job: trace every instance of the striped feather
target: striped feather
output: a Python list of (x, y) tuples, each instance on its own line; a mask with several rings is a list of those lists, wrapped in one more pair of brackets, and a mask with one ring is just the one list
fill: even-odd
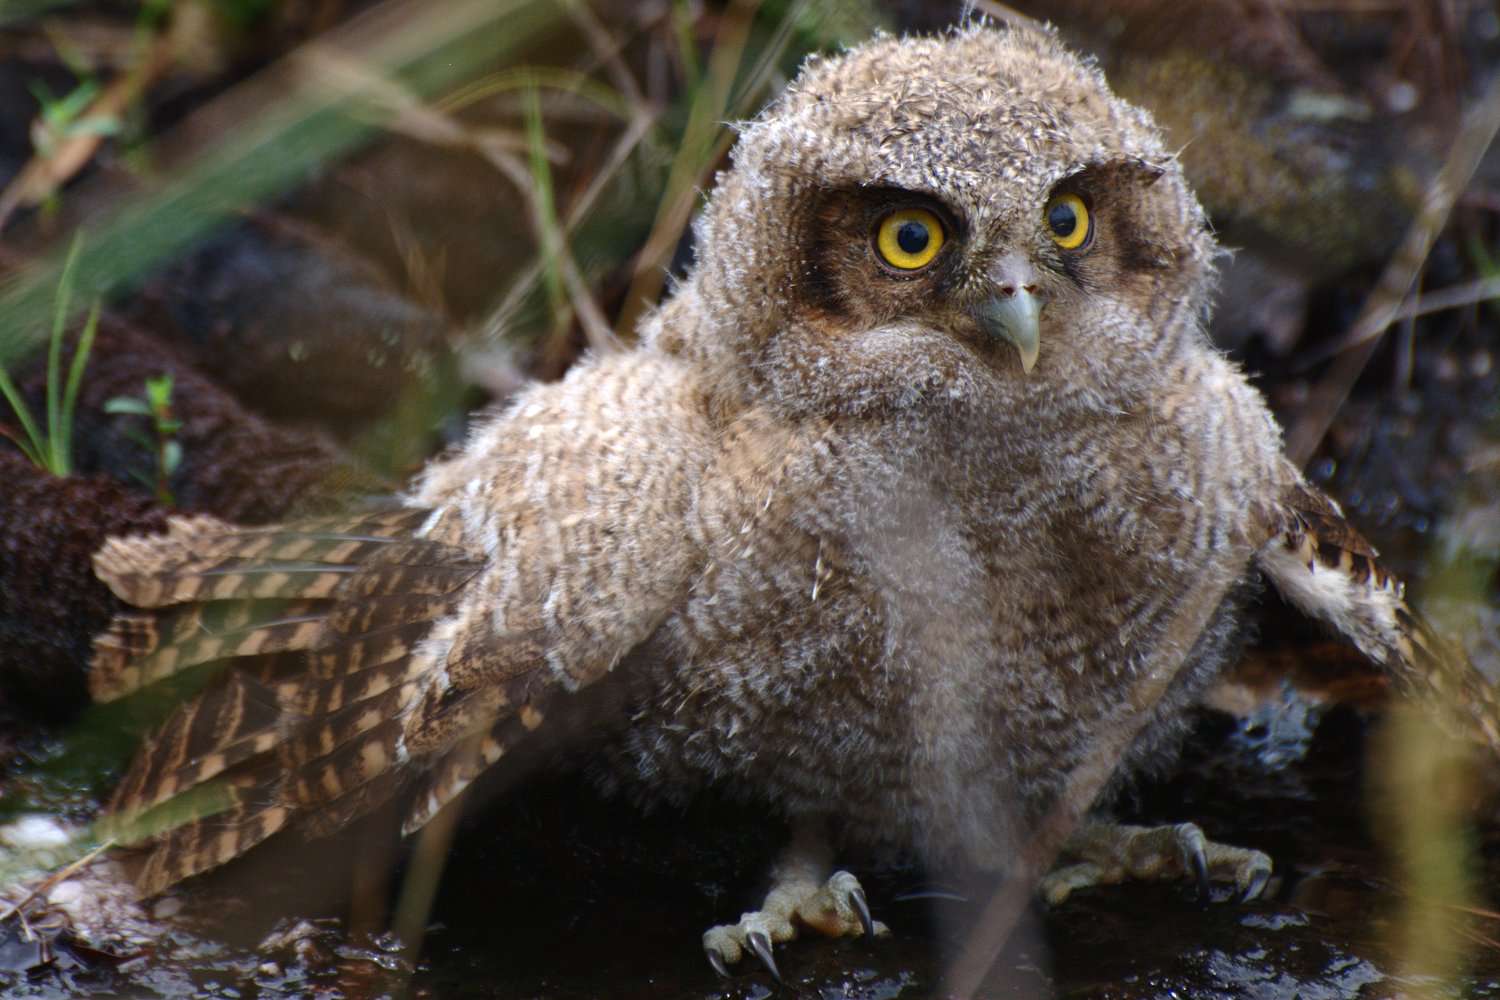
[(135, 877), (136, 884), (144, 896), (155, 895), (179, 881), (227, 862), (284, 828), (293, 818), (292, 811), (284, 805), (242, 802), (221, 813), (183, 823), (166, 833), (152, 848)]
[(146, 745), (116, 789), (109, 809), (112, 814), (131, 817), (172, 798), (181, 792), (204, 783), (244, 761), (274, 749), (283, 736), (283, 701), (275, 689), (238, 670), (197, 698), (180, 707)]
[(1259, 556), (1258, 563), (1286, 597), (1307, 614), (1331, 624), (1391, 677), (1401, 690), (1426, 702), (1448, 721), (1453, 732), (1500, 755), (1500, 695), (1459, 648), (1443, 641), (1405, 598), (1405, 585), (1378, 563), (1376, 550), (1350, 525), (1334, 502), (1300, 481), (1289, 490), (1276, 516), (1278, 531)]
[(422, 828), (443, 808), (469, 787), (480, 774), (500, 760), (508, 750), (518, 742), (522, 735), (522, 729), (514, 718), (497, 724), (488, 732), (465, 740), (442, 756), (426, 774), (416, 788), (402, 824), (402, 835), (408, 835)]
[(247, 601), (183, 606), (148, 615), (132, 613), (117, 616), (106, 632), (96, 638), (89, 679), (91, 695), (97, 701), (111, 701), (195, 666), (222, 660), (316, 647), (325, 636), (327, 605), (315, 602), (281, 602)]
[(109, 819), (123, 842), (147, 842), (150, 847), (137, 881), (146, 894), (224, 862), (293, 822), (317, 833), (377, 807), (407, 781), (401, 719), (426, 689), (428, 663), (414, 654), (435, 620), (449, 614), (483, 563), (443, 540), (414, 538), (415, 531), (453, 532), (426, 510), (403, 510), (347, 519), (321, 519), (279, 528), (242, 529), (205, 518), (175, 519), (165, 537), (111, 540), (96, 557), (96, 569), (117, 595), (148, 610), (122, 613), (96, 641), (91, 687), (99, 700), (113, 699), (189, 668), (231, 659), (236, 665), (173, 715), (145, 745), (115, 793)]

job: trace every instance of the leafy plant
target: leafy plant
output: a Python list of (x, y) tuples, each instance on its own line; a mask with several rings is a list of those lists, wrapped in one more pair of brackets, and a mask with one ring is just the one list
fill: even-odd
[(0, 365), (0, 390), (21, 426), (22, 434), (0, 425), (0, 433), (14, 442), (33, 464), (57, 476), (68, 476), (71, 471), (71, 447), (73, 420), (80, 384), (95, 337), (100, 307), (97, 300), (92, 307), (72, 356), (65, 383), (61, 379), (61, 350), (72, 295), (77, 257), (83, 241), (79, 234), (71, 244), (54, 299), (53, 318), (48, 348), (46, 387), (46, 432), (42, 434), (18, 388)]
[(33, 145), (41, 156), (50, 158), (64, 140), (84, 135), (111, 136), (120, 132), (122, 124), (118, 116), (87, 113), (102, 90), (100, 84), (91, 78), (85, 78), (65, 95), (55, 95), (40, 81), (31, 82), (30, 88), (40, 107), (40, 113), (31, 132)]
[(183, 424), (174, 416), (172, 408), (173, 377), (169, 372), (145, 380), (144, 396), (120, 396), (109, 399), (104, 405), (105, 412), (113, 414), (128, 414), (144, 416), (150, 421), (151, 437), (136, 431), (127, 432), (130, 439), (142, 445), (156, 457), (152, 473), (132, 471), (134, 477), (152, 490), (159, 503), (173, 506), (175, 501), (170, 489), (170, 478), (180, 466), (183, 454), (181, 444), (174, 436)]

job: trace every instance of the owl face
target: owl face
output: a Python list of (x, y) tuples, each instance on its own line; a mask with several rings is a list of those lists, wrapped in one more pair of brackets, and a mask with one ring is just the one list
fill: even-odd
[(1170, 260), (1161, 248), (1141, 239), (1140, 204), (1163, 171), (1144, 164), (1110, 163), (1064, 175), (1047, 188), (1011, 190), (978, 202), (918, 188), (852, 186), (814, 191), (814, 208), (797, 240), (805, 249), (802, 272), (792, 278), (792, 291), (806, 314), (828, 330), (860, 331), (907, 322), (919, 323), (960, 341), (981, 361), (1003, 371), (1033, 372), (1045, 341), (1050, 351), (1087, 349), (1074, 335), (1080, 328), (1100, 324), (1111, 336), (1108, 349), (1146, 349), (1131, 334), (1155, 334), (1146, 316), (1120, 329), (1108, 321), (1115, 297), (1148, 298)]
[(1113, 97), (1100, 74), (1063, 48), (1050, 33), (1027, 28), (978, 26), (933, 39), (878, 39), (840, 57), (811, 61), (779, 101), (742, 130), (732, 170), (723, 175), (698, 227), (699, 261), (689, 280), (713, 317), (683, 349), (735, 369), (778, 405), (796, 412), (846, 413), (985, 405), (992, 414), (1061, 406), (1066, 402), (1115, 409), (1154, 386), (1153, 375), (1187, 337), (1198, 337), (1215, 251), (1201, 212), (1146, 114)]

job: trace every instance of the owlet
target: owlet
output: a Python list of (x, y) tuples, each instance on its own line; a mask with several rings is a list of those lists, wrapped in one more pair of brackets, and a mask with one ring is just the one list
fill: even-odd
[[(586, 735), (608, 783), (673, 802), (715, 785), (788, 820), (799, 831), (762, 908), (704, 935), (709, 958), (719, 968), (809, 925), (830, 934), (878, 931), (854, 877), (829, 871), (819, 828), (984, 868), (1006, 869), (1091, 755), (1114, 744), (1119, 774), (1163, 756), (1184, 731), (1183, 715), (1225, 662), (1242, 582), (1263, 575), (1296, 606), (1334, 626), (1410, 691), (1460, 696), (1456, 725), (1493, 747), (1500, 711), (1470, 667), (1445, 660), (1365, 543), (1289, 461), (1262, 398), (1204, 336), (1217, 250), (1203, 213), (1148, 115), (1113, 96), (1099, 72), (1042, 29), (973, 25), (935, 38), (878, 38), (840, 56), (810, 59), (784, 94), (746, 125), (696, 224), (696, 261), (673, 295), (643, 322), (633, 350), (583, 360), (559, 383), (534, 386), (478, 425), (461, 450), (430, 465), (395, 509), (260, 529), (181, 517), (164, 536), (113, 539), (96, 555), (97, 574), (134, 607), (98, 639), (91, 680), (96, 698), (113, 699), (186, 668), (221, 662), (218, 677), (146, 743), (111, 804), (122, 830), (145, 811), (194, 791), (189, 817), (144, 837), (139, 886), (148, 894), (235, 857), (278, 831), (328, 832), (394, 798), (415, 831), (492, 763)], [(1099, 822), (1072, 838), (1082, 863), (1048, 877), (1047, 895), (1121, 875), (1124, 854), (1157, 856), (1152, 872), (1230, 879), (1254, 894), (1271, 871), (1264, 854), (1207, 843), (1192, 824), (1149, 830)]]

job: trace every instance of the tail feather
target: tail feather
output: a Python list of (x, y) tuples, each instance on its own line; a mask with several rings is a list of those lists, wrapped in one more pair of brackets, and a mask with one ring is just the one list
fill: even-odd
[(91, 694), (96, 701), (111, 701), (197, 665), (221, 660), (316, 647), (327, 632), (326, 606), (315, 602), (251, 601), (231, 604), (188, 605), (149, 615), (131, 613), (116, 616), (106, 632), (96, 638), (89, 678)]
[[(120, 598), (138, 607), (162, 609), (153, 614), (125, 612), (97, 640), (89, 677), (95, 700), (114, 699), (189, 667), (217, 660), (289, 650), (310, 649), (380, 626), (432, 620), (450, 608), (455, 592), (475, 576), (482, 563), (446, 542), (414, 539), (403, 533), (434, 525), (431, 512), (407, 510), (370, 515), (347, 523), (324, 519), (273, 529), (242, 529), (207, 518), (174, 519), (166, 536), (110, 539), (95, 556), (96, 572)], [(273, 610), (275, 599), (288, 602), (278, 616)]]
[[(313, 834), (328, 833), (380, 805), (399, 790), (406, 776), (396, 768), (400, 761), (400, 721), (388, 718), (369, 726), (369, 720), (351, 716), (341, 720), (330, 749), (324, 742), (325, 729), (278, 746), (217, 776), (218, 781), (191, 786), (166, 800), (112, 813), (111, 833), (123, 844), (151, 840), (148, 858), (135, 879), (144, 896), (154, 894), (174, 883), (235, 858), (290, 823), (299, 822)], [(160, 832), (150, 829), (152, 816), (158, 809), (168, 814)], [(304, 755), (308, 758), (298, 763), (288, 758)]]
[(96, 570), (119, 597), (149, 610), (122, 613), (97, 640), (90, 686), (99, 700), (115, 698), (191, 667), (233, 659), (235, 666), (182, 708), (147, 742), (117, 790), (110, 812), (121, 840), (150, 843), (136, 881), (147, 894), (230, 859), (289, 824), (324, 833), (388, 800), (409, 778), (402, 717), (427, 689), (427, 663), (415, 653), (434, 622), (452, 613), (483, 562), (451, 544), (457, 530), (429, 511), (403, 510), (347, 519), (320, 519), (279, 528), (243, 529), (205, 518), (175, 519), (166, 536), (111, 540), (95, 557)]
[(283, 737), (285, 694), (238, 670), (194, 700), (180, 707), (153, 737), (117, 787), (110, 806), (111, 814), (134, 816), (176, 796), (180, 792), (209, 781), (230, 768), (276, 748)]
[[(446, 594), (467, 582), (479, 565), (459, 550), (436, 542), (415, 542), (303, 532), (294, 528), (280, 534), (231, 529), (210, 533), (191, 521), (195, 528), (187, 538), (201, 548), (186, 555), (174, 551), (171, 560), (140, 560), (143, 538), (110, 539), (95, 557), (95, 570), (117, 596), (136, 607), (157, 608), (183, 603), (242, 599), (301, 598), (327, 599), (342, 596), (367, 597), (399, 590), (410, 594)], [(180, 541), (169, 533), (169, 542)]]
[(293, 819), (292, 810), (282, 805), (268, 805), (245, 802), (235, 805), (221, 813), (187, 822), (175, 827), (154, 844), (135, 877), (137, 886), (145, 896), (154, 895), (180, 881), (229, 861), (284, 828)]

